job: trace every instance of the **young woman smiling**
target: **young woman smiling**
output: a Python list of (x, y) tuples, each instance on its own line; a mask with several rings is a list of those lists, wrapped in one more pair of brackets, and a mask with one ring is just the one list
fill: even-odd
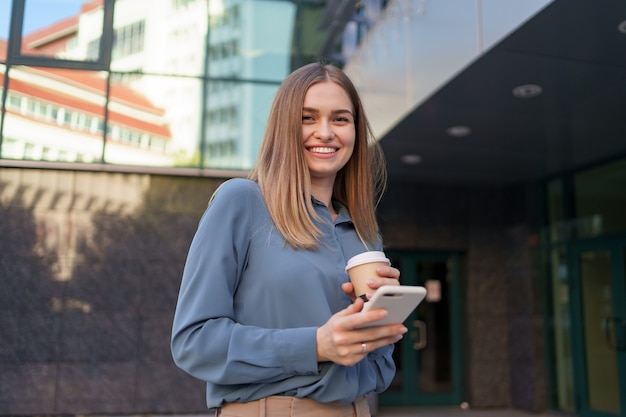
[[(356, 296), (344, 268), (349, 258), (364, 251), (382, 249), (375, 213), (375, 205), (385, 182), (384, 160), (377, 142), (373, 140), (357, 91), (346, 75), (335, 66), (313, 63), (294, 71), (279, 88), (272, 106), (258, 160), (249, 179), (235, 179), (225, 182), (212, 197), (191, 245), (184, 272), (174, 319), (171, 346), (175, 363), (188, 373), (207, 382), (207, 404), (219, 416), (370, 416), (365, 395), (386, 390), (396, 372), (392, 357), (393, 344), (408, 330), (401, 324), (355, 329), (361, 325), (382, 318), (386, 311), (378, 310), (360, 314), (364, 301)], [(392, 267), (380, 267), (377, 276), (368, 283), (372, 291), (383, 285), (399, 285), (399, 271)]]

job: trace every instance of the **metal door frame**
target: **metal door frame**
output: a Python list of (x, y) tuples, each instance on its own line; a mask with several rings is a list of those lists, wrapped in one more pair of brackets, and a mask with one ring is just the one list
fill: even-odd
[[(452, 389), (450, 393), (419, 393), (415, 378), (407, 377), (409, 368), (413, 372), (419, 372), (418, 365), (413, 348), (414, 340), (406, 335), (402, 341), (402, 361), (404, 370), (403, 379), (403, 391), (382, 393), (379, 397), (379, 403), (386, 406), (411, 405), (457, 405), (462, 401), (463, 389), (461, 335), (460, 260), (460, 253), (451, 251), (419, 251), (397, 250), (386, 250), (387, 255), (391, 258), (401, 258), (410, 265), (415, 266), (421, 261), (449, 261), (451, 277), (449, 289), (450, 293), (451, 365)], [(405, 268), (405, 271), (401, 271), (401, 284), (406, 285), (417, 285), (417, 278), (415, 268)], [(406, 321), (416, 321), (416, 311)]]
[[(618, 417), (626, 413), (626, 349), (619, 349), (617, 353), (619, 392), (621, 414), (614, 414), (590, 409), (588, 395), (586, 360), (584, 344), (583, 311), (582, 280), (579, 262), (579, 255), (588, 252), (609, 252), (611, 265), (611, 280), (613, 295), (613, 308), (615, 317), (619, 317), (626, 320), (626, 265), (626, 239), (621, 238), (598, 238), (582, 240), (570, 243), (568, 247), (568, 264), (572, 274), (570, 296), (573, 301), (570, 306), (572, 319), (572, 344), (574, 380), (574, 388), (576, 395), (576, 405), (581, 417)], [(626, 335), (622, 336), (620, 343), (626, 343)]]

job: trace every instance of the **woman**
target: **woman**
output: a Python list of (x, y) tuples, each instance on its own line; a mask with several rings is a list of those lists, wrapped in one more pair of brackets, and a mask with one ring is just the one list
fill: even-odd
[[(281, 85), (274, 100), (257, 164), (249, 179), (236, 179), (225, 182), (216, 192), (201, 220), (188, 254), (174, 320), (171, 347), (176, 364), (191, 375), (207, 382), (207, 404), (223, 416), (302, 416), (311, 414), (327, 416), (369, 416), (365, 395), (387, 389), (394, 375), (393, 345), (408, 330), (401, 324), (355, 329), (359, 325), (382, 318), (387, 313), (380, 309), (360, 314), (364, 301), (356, 297), (344, 269), (347, 259), (363, 251), (382, 248), (374, 210), (375, 193), (385, 175), (379, 146), (370, 137), (368, 123), (354, 85), (340, 69), (315, 63), (296, 70)], [(383, 266), (369, 284), (372, 291), (383, 285), (398, 285), (399, 270)]]

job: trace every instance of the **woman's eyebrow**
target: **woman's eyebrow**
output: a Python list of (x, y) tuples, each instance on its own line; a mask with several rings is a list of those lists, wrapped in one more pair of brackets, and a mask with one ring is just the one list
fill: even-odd
[[(351, 111), (347, 109), (336, 109), (338, 110), (334, 110), (330, 113), (333, 115), (344, 113), (348, 113), (351, 115), (353, 115), (352, 111)], [(319, 110), (314, 108), (307, 107), (303, 107), (302, 110), (305, 112), (315, 113), (319, 113)]]

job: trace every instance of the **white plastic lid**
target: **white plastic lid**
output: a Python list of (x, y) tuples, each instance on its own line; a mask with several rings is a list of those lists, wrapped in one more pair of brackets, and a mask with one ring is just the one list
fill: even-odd
[(360, 254), (356, 255), (349, 259), (345, 268), (346, 272), (353, 267), (368, 263), (375, 262), (383, 262), (389, 265), (391, 264), (390, 260), (386, 256), (384, 252), (380, 251), (368, 251)]

